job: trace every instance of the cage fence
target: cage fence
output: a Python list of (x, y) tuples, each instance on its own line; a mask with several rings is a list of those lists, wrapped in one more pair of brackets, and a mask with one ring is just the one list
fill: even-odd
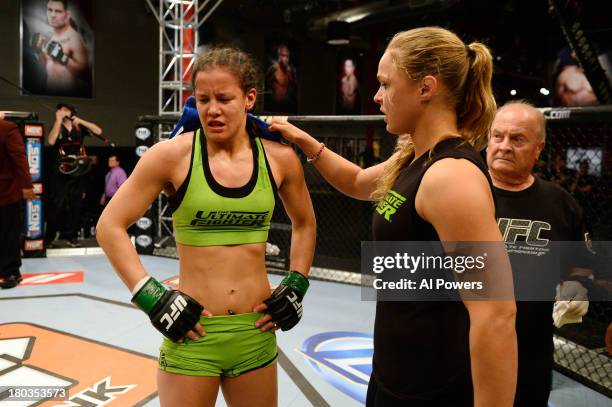
[[(610, 242), (612, 238), (612, 107), (541, 109), (547, 118), (547, 138), (545, 148), (534, 170), (536, 175), (556, 183), (570, 193), (583, 208), (584, 218), (597, 250), (598, 242)], [(317, 218), (317, 242), (311, 277), (322, 280), (359, 285), (361, 281), (360, 266), (361, 242), (371, 240), (371, 218), (374, 207), (372, 203), (354, 200), (335, 191), (312, 166), (304, 165), (305, 176)], [(612, 303), (592, 301), (582, 324), (567, 325), (554, 331), (555, 368), (578, 381), (612, 398), (612, 358), (607, 354), (604, 341), (606, 329), (612, 321)], [(374, 116), (297, 116), (289, 119), (324, 143), (331, 149), (362, 167), (372, 166), (391, 154), (395, 143), (395, 138), (385, 132), (382, 118)], [(266, 263), (269, 272), (282, 274), (288, 270), (291, 238), (291, 224), (279, 201), (277, 201), (271, 224), (268, 241), (279, 248), (279, 253), (266, 254)], [(167, 199), (161, 194), (155, 205), (157, 215), (154, 255), (177, 258), (172, 232), (171, 215), (168, 210)], [(599, 265), (595, 271), (597, 276), (612, 281), (612, 253), (606, 253), (603, 243)], [(175, 118), (164, 117), (162, 121), (150, 120), (157, 140), (167, 137)]]

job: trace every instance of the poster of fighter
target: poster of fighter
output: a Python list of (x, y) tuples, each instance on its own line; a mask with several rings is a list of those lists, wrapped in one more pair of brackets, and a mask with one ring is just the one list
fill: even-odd
[(21, 34), (22, 48), (21, 83), (23, 89), (32, 94), (48, 96), (62, 96), (88, 98), (92, 98), (93, 78), (94, 35), (92, 27), (92, 0), (21, 0)]
[(265, 86), (264, 111), (271, 113), (278, 113), (295, 114), (298, 110), (298, 83), (297, 72), (299, 68), (299, 57), (298, 46), (293, 41), (285, 42), (280, 42), (277, 40), (268, 38), (266, 41), (266, 49), (267, 61), (265, 73)]

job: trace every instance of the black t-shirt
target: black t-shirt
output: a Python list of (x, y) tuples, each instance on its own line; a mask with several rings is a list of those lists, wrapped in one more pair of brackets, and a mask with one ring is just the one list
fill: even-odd
[(536, 177), (534, 183), (528, 188), (522, 191), (508, 191), (493, 187), (496, 200), (496, 214), (501, 232), (505, 239), (512, 266), (517, 299), (530, 299), (534, 301), (517, 301), (517, 311), (516, 324), (519, 354), (519, 369), (516, 402), (525, 402), (534, 396), (534, 392), (549, 392), (552, 378), (553, 346), (552, 336), (553, 332), (552, 309), (556, 286), (560, 280), (568, 276), (572, 267), (591, 268), (592, 256), (584, 244), (577, 244), (572, 251), (550, 243), (556, 241), (579, 241), (584, 242), (587, 237), (580, 207), (567, 191), (556, 184)]
[[(469, 316), (463, 302), (411, 302), (379, 301), (377, 305), (374, 334), (373, 372), (381, 388), (399, 398), (410, 400), (426, 400), (447, 401), (456, 406), (471, 405), (473, 399), (469, 347)], [(491, 182), (483, 159), (471, 146), (459, 138), (445, 139), (437, 144), (431, 155), (426, 153), (401, 170), (397, 180), (383, 201), (378, 204), (373, 216), (373, 229), (374, 241), (440, 241), (439, 237), (432, 225), (421, 218), (415, 209), (415, 198), (422, 179), (428, 168), (438, 160), (449, 157), (468, 160), (477, 166)]]

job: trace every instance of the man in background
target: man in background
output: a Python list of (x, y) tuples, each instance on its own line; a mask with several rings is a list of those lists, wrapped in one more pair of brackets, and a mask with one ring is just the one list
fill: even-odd
[(76, 247), (80, 245), (76, 238), (81, 227), (81, 220), (83, 201), (86, 196), (84, 173), (76, 166), (68, 172), (62, 160), (73, 158), (86, 159), (84, 147), (84, 138), (90, 134), (101, 135), (103, 130), (97, 125), (78, 116), (75, 106), (64, 103), (58, 103), (56, 113), (56, 118), (48, 136), (48, 142), (52, 147), (52, 161), (51, 170), (48, 176), (48, 183), (47, 190), (50, 196), (47, 202), (48, 211), (45, 246), (52, 249), (57, 233), (61, 231), (60, 238), (65, 238), (69, 246)]
[(111, 155), (108, 159), (108, 166), (110, 169), (105, 177), (105, 190), (100, 199), (100, 205), (102, 206), (106, 205), (117, 191), (121, 185), (125, 182), (127, 178), (126, 174), (124, 170), (120, 165), (120, 161), (116, 155)]
[[(497, 112), (491, 128), (487, 152), (487, 162), (493, 185), (493, 190), (496, 200), (496, 217), (508, 248), (512, 265), (517, 302), (516, 327), (519, 360), (517, 388), (514, 406), (547, 407), (552, 384), (553, 348), (553, 298), (557, 299), (556, 310), (564, 307), (565, 313), (554, 312), (555, 323), (559, 328), (564, 322), (564, 316), (572, 315), (577, 322), (588, 310), (587, 290), (581, 283), (592, 279), (593, 254), (587, 250), (590, 242), (583, 218), (583, 211), (570, 193), (557, 185), (534, 176), (533, 169), (545, 145), (546, 135), (545, 116), (537, 109), (524, 101), (512, 101), (501, 107)], [(555, 257), (558, 253), (554, 241), (576, 242), (571, 258), (563, 259), (560, 270)], [(555, 298), (555, 287), (559, 284)], [(560, 278), (566, 281), (560, 285)]]
[(23, 217), (22, 208), (24, 199), (30, 200), (35, 198), (28, 162), (26, 157), (24, 144), (17, 125), (4, 119), (4, 113), (0, 112), (0, 287), (4, 289), (13, 288), (22, 280), (20, 271), (21, 263), (21, 241), (20, 234), (23, 228)]

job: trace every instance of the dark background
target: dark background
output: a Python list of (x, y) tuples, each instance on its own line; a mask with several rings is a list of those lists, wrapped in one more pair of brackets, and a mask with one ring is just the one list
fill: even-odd
[[(76, 105), (80, 117), (98, 124), (104, 129), (104, 135), (120, 145), (134, 145), (133, 127), (138, 115), (157, 113), (158, 51), (158, 25), (154, 17), (147, 12), (145, 0), (106, 0), (93, 2), (95, 45), (94, 87), (92, 99), (40, 97), (22, 96), (20, 90), (0, 80), (0, 110), (37, 112), (41, 121), (45, 123), (45, 133), (49, 132), (55, 117), (55, 105), (61, 100)], [(20, 59), (20, 0), (0, 1), (0, 75), (14, 83), (19, 85)], [(88, 141), (88, 145), (103, 145), (97, 141)]]
[[(509, 99), (524, 98), (541, 107), (553, 105), (552, 87), (557, 55), (567, 44), (557, 19), (549, 13), (548, 0), (431, 0), (387, 1), (387, 6), (350, 26), (350, 44), (343, 46), (327, 45), (326, 20), (335, 19), (341, 12), (378, 3), (370, 0), (226, 0), (199, 29), (200, 45), (233, 45), (253, 54), (261, 63), (263, 92), (263, 72), (267, 64), (266, 41), (274, 37), (279, 43), (298, 44), (299, 53), (292, 61), (297, 64), (299, 87), (298, 115), (327, 115), (335, 113), (339, 57), (348, 54), (359, 55), (361, 110), (362, 114), (379, 114), (378, 108), (371, 100), (378, 86), (375, 78), (378, 61), (392, 35), (399, 31), (421, 26), (436, 25), (454, 30), (465, 42), (482, 41), (492, 49), (495, 63), (494, 90), (499, 105)], [(117, 153), (128, 175), (135, 165), (134, 126), (139, 115), (158, 115), (159, 51), (159, 30), (157, 21), (144, 0), (93, 1), (93, 16), (95, 37), (94, 96), (90, 99), (67, 98), (62, 100), (76, 105), (81, 117), (99, 124), (107, 137), (119, 146), (113, 149), (94, 139), (87, 139), (88, 154), (97, 156), (98, 164), (92, 169), (87, 206), (96, 204), (102, 191), (107, 158), (111, 153)], [(0, 76), (19, 85), (20, 57), (20, 0), (0, 1)], [(53, 123), (55, 106), (59, 98), (25, 96), (15, 87), (0, 80), (0, 110), (36, 111), (48, 134)], [(578, 16), (594, 45), (612, 47), (612, 25), (601, 1), (569, 1), (578, 5)], [(369, 130), (359, 127), (320, 130), (326, 136), (364, 138)], [(375, 130), (383, 145), (382, 158), (387, 157), (394, 143), (382, 129)], [(262, 112), (263, 95), (259, 96), (256, 111)], [(49, 148), (45, 148), (43, 162), (49, 163)], [(539, 92), (545, 87), (552, 92), (547, 97)], [(518, 92), (514, 97), (509, 94), (512, 88)], [(156, 7), (160, 0), (151, 0)]]
[[(502, 0), (452, 0), (388, 1), (390, 12), (382, 11), (351, 25), (351, 43), (346, 46), (331, 46), (326, 43), (326, 30), (319, 20), (353, 7), (371, 4), (372, 0), (226, 0), (200, 28), (200, 44), (229, 44), (241, 47), (265, 64), (265, 37), (300, 43), (299, 68), (299, 115), (334, 114), (337, 56), (348, 49), (364, 54), (360, 76), (366, 79), (360, 83), (362, 93), (362, 113), (379, 113), (371, 99), (376, 89), (375, 73), (378, 60), (391, 36), (398, 31), (425, 25), (437, 25), (453, 29), (467, 42), (478, 40), (490, 45), (495, 57), (494, 88), (499, 104), (510, 98), (527, 98), (539, 106), (552, 106), (552, 95), (544, 96), (538, 91), (543, 87), (552, 90), (555, 60), (559, 50), (567, 45), (557, 21), (549, 12), (547, 0), (518, 1)], [(157, 21), (143, 0), (107, 0), (93, 2), (94, 31), (96, 36), (94, 97), (90, 99), (68, 99), (79, 108), (81, 117), (98, 123), (104, 130), (105, 136), (123, 146), (134, 146), (133, 127), (138, 115), (157, 114), (159, 33)], [(20, 1), (0, 1), (0, 75), (15, 83), (19, 84), (19, 33)], [(23, 96), (19, 90), (0, 81), (0, 110), (35, 111), (50, 129), (57, 98)], [(602, 7), (605, 2), (581, 1), (579, 16), (589, 36), (600, 46), (612, 44), (610, 16)], [(91, 141), (88, 145), (101, 146), (100, 141)], [(509, 89), (517, 89), (516, 96), (510, 96)]]

